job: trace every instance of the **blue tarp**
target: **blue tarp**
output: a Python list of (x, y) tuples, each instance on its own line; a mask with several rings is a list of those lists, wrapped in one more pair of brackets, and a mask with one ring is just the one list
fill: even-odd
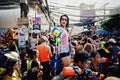
[(112, 34), (114, 33), (103, 29), (97, 29), (95, 33), (98, 34), (102, 35), (107, 34)]

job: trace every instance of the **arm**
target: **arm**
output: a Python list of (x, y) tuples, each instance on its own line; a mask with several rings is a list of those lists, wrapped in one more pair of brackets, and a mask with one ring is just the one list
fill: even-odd
[(49, 45), (47, 45), (47, 47), (49, 52), (50, 58), (52, 55), (52, 53)]
[(74, 29), (74, 27), (72, 27), (69, 32), (70, 37)]

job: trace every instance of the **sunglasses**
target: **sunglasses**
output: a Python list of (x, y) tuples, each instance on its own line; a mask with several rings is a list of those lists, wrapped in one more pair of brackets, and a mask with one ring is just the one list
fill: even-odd
[(64, 18), (60, 19), (63, 20), (67, 21), (68, 20)]

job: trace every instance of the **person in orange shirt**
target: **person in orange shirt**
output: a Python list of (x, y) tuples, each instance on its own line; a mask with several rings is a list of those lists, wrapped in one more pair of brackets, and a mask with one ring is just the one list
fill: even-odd
[(49, 45), (47, 45), (48, 39), (46, 36), (42, 36), (41, 39), (41, 44), (37, 46), (37, 49), (39, 53), (39, 60), (41, 64), (43, 67), (43, 73), (42, 80), (51, 80), (50, 75), (50, 58), (52, 55), (51, 50)]

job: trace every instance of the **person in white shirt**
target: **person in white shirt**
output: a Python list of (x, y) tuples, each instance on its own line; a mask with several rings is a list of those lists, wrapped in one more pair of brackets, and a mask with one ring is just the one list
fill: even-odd
[(69, 37), (69, 32), (67, 28), (69, 27), (69, 17), (66, 15), (62, 15), (60, 18), (60, 26), (58, 27), (60, 27), (62, 31), (61, 36), (61, 42), (58, 46), (58, 52), (60, 55), (61, 59), (63, 63), (63, 66), (69, 66), (71, 61), (70, 56), (70, 50)]

